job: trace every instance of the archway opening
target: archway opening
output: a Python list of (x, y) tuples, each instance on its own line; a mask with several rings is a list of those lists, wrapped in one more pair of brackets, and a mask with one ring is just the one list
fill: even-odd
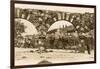
[(75, 28), (73, 24), (70, 22), (63, 20), (59, 20), (61, 21), (58, 21), (52, 24), (48, 30), (47, 33), (47, 37), (50, 41), (51, 46), (54, 46), (52, 47), (50, 48), (56, 48), (67, 49), (78, 46), (79, 42), (79, 38), (78, 33)]

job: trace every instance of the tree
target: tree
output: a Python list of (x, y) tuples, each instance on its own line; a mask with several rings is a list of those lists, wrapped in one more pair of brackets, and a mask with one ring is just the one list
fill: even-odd
[(23, 38), (21, 35), (21, 33), (25, 32), (24, 29), (25, 28), (23, 24), (24, 23), (16, 22), (15, 23), (15, 34), (14, 32), (15, 38), (15, 46), (20, 47), (21, 47), (21, 43), (22, 44), (20, 40), (24, 39)]

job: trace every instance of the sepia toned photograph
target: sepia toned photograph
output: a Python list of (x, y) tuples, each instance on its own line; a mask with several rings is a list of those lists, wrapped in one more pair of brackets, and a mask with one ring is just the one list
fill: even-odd
[(92, 62), (90, 63), (96, 62), (96, 17), (95, 6), (76, 5), (72, 5), (68, 4), (68, 6), (64, 4), (59, 4), (55, 5), (51, 3), (47, 4), (48, 3), (38, 3), (32, 2), (34, 3), (26, 2), (16, 2), (12, 5), (14, 5), (13, 11), (12, 15), (13, 14), (12, 22), (11, 22), (13, 29), (13, 40), (12, 38), (13, 44), (11, 51), (12, 49), (13, 54), (12, 54), (14, 66), (24, 66), (33, 65), (31, 66), (40, 65), (46, 65), (61, 64), (65, 64), (82, 63), (87, 63)]

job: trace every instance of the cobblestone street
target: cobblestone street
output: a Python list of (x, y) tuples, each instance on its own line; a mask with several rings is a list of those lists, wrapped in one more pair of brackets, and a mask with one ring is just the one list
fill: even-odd
[[(36, 49), (28, 49), (20, 48), (16, 48), (15, 51), (16, 51), (15, 54), (15, 65), (32, 65), (37, 64), (42, 61), (47, 61), (51, 63), (66, 63), (75, 62), (79, 62), (83, 61), (81, 62), (88, 61), (94, 61), (94, 54), (92, 50), (90, 55), (89, 56), (87, 52), (83, 53), (73, 53), (75, 52), (71, 53), (73, 52), (66, 50), (62, 50), (58, 49), (60, 50), (54, 49), (53, 48), (53, 52), (44, 53), (40, 53), (42, 54), (35, 52)], [(31, 52), (32, 51), (34, 52)]]

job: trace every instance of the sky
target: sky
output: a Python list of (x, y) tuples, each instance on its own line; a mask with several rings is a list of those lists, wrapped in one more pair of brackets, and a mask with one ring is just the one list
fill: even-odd
[(22, 21), (19, 23), (23, 23), (26, 28), (25, 27), (25, 32), (21, 34), (24, 36), (27, 35), (31, 35), (38, 34), (38, 32), (33, 24), (28, 21), (24, 19), (22, 19), (18, 18), (20, 19), (16, 18), (15, 21), (20, 21), (18, 20)]
[(83, 13), (87, 12), (94, 13), (94, 8), (87, 8), (83, 7), (85, 8), (81, 7), (71, 7), (63, 6), (65, 7), (61, 6), (57, 6), (43, 5), (38, 5), (32, 4), (34, 5), (30, 4), (31, 5), (27, 4), (15, 4), (15, 8), (19, 8), (26, 9), (24, 8), (34, 9), (47, 10), (57, 11), (61, 11), (73, 13)]

